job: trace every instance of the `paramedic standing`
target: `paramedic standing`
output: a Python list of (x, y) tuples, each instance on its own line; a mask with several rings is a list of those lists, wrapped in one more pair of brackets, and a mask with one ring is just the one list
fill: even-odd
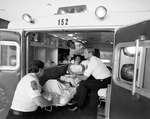
[(95, 115), (98, 103), (98, 95), (97, 93), (100, 88), (106, 88), (109, 83), (110, 85), (111, 81), (111, 73), (102, 61), (98, 57), (94, 56), (94, 49), (92, 48), (85, 48), (84, 51), (84, 58), (88, 60), (87, 67), (85, 70), (83, 75), (76, 75), (76, 77), (83, 81), (80, 82), (78, 89), (77, 87), (77, 93), (75, 97), (75, 102), (77, 102), (68, 109), (72, 111), (83, 108), (83, 105), (86, 97), (90, 90), (90, 99), (92, 106), (91, 108)]
[(42, 97), (41, 92), (41, 86), (39, 83), (39, 79), (44, 73), (44, 64), (43, 62), (38, 60), (33, 60), (29, 66), (29, 70), (28, 68), (29, 73), (22, 78), (18, 84), (16, 88), (12, 102), (11, 109), (10, 109), (8, 114), (6, 118), (7, 119), (37, 119), (36, 114), (35, 112), (38, 107), (38, 106), (42, 108), (45, 107), (49, 106), (53, 104), (58, 104), (60, 100), (58, 97), (53, 96), (51, 101), (49, 101)]
[(84, 46), (81, 42), (75, 42), (71, 40), (68, 40), (66, 44), (70, 49), (69, 57), (68, 58), (70, 62), (71, 60), (72, 59), (74, 55), (78, 55), (83, 54), (83, 50)]

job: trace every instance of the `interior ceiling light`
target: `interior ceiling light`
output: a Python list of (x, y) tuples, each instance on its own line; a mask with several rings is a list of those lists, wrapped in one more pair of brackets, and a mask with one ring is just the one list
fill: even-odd
[(75, 35), (72, 34), (66, 34), (71, 37)]
[(78, 38), (74, 36), (73, 39), (77, 39)]
[(33, 25), (34, 21), (30, 15), (25, 13), (25, 14), (22, 15), (22, 19), (27, 22), (30, 23), (32, 23)]
[(95, 11), (95, 15), (101, 20), (103, 20), (105, 17), (107, 13), (107, 9), (103, 6), (98, 6), (100, 7), (97, 7)]

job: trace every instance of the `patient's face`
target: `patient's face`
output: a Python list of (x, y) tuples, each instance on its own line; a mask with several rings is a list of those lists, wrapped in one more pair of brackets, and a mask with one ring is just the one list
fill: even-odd
[(80, 57), (77, 56), (75, 59), (75, 64), (79, 64), (81, 61)]

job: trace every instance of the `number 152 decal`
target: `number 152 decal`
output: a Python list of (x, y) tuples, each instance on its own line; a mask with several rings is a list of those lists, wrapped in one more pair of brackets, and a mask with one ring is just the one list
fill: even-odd
[(68, 25), (68, 21), (70, 20), (67, 19), (59, 19), (58, 21), (58, 25)]

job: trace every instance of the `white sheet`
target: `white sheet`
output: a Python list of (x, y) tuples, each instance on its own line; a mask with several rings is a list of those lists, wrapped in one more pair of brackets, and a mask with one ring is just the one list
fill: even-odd
[(60, 103), (55, 105), (56, 106), (63, 106), (65, 105), (72, 99), (76, 92), (76, 88), (74, 87), (68, 87), (65, 85), (61, 83), (55, 79), (51, 79), (47, 81), (43, 87), (44, 92), (48, 92), (50, 93), (46, 93), (42, 96), (45, 96), (43, 97), (49, 100), (53, 99), (52, 98), (52, 96), (53, 94), (60, 97)]

